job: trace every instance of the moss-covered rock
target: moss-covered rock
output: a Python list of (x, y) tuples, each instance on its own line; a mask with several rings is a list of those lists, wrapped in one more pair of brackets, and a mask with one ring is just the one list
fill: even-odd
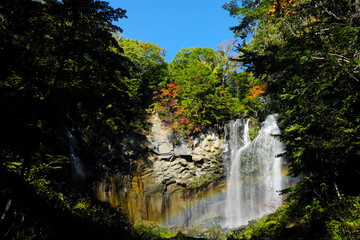
[(253, 141), (255, 139), (259, 132), (261, 127), (260, 123), (258, 118), (251, 118), (249, 124), (249, 133), (251, 141)]

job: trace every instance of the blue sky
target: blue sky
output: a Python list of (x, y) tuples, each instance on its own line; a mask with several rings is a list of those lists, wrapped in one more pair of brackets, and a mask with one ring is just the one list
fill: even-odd
[(107, 0), (113, 8), (121, 8), (127, 10), (128, 19), (121, 19), (117, 24), (124, 30), (123, 35), (128, 38), (154, 43), (167, 50), (166, 59), (169, 63), (181, 48), (200, 47), (210, 47), (215, 49), (222, 41), (226, 40), (233, 39), (233, 34), (229, 29), (229, 27), (237, 25), (237, 20), (229, 16), (228, 12), (222, 8), (222, 5), (230, 1), (228, 0)]

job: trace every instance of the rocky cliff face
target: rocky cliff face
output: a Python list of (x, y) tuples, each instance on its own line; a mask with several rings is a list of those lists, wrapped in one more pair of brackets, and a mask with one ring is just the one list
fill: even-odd
[(152, 130), (148, 137), (149, 147), (148, 159), (140, 159), (137, 163), (137, 168), (131, 176), (112, 175), (97, 184), (96, 189), (96, 194), (99, 200), (109, 203), (114, 206), (121, 206), (129, 217), (130, 221), (134, 223), (144, 220), (153, 221), (167, 225), (190, 226), (209, 219), (218, 217), (222, 203), (221, 199), (211, 200), (223, 187), (224, 174), (222, 157), (224, 140), (218, 134), (211, 132), (186, 140), (174, 136), (171, 130), (163, 127), (158, 117), (155, 115), (151, 117)]

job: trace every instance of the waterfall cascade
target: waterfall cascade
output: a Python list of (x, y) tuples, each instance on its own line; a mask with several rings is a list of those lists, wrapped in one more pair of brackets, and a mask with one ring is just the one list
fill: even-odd
[[(238, 119), (225, 125), (225, 138), (212, 132), (200, 135), (190, 141), (174, 144), (170, 134), (166, 129), (160, 128), (161, 120), (154, 121), (154, 134), (150, 139), (153, 154), (149, 154), (148, 163), (141, 163), (132, 178), (124, 178), (118, 175), (111, 176), (98, 184), (97, 195), (100, 201), (108, 202), (114, 206), (122, 205), (131, 220), (134, 224), (141, 219), (157, 222), (172, 228), (181, 227), (189, 227), (202, 233), (214, 227), (231, 228), (239, 227), (266, 214), (273, 212), (281, 203), (282, 197), (276, 192), (290, 186), (291, 178), (287, 176), (282, 176), (282, 170), (286, 170), (286, 166), (283, 166), (282, 157), (276, 157), (284, 151), (284, 145), (274, 136), (280, 133), (276, 123), (276, 116), (270, 114), (262, 124), (257, 136), (251, 141), (249, 132), (254, 131), (250, 124), (253, 120)], [(68, 134), (70, 141), (70, 151), (75, 175), (82, 176), (84, 172), (80, 160), (76, 157), (75, 140)], [(227, 175), (226, 181), (222, 181), (225, 174)]]
[(72, 175), (73, 181), (75, 185), (85, 179), (85, 173), (83, 164), (78, 156), (76, 152), (76, 141), (74, 137), (70, 131), (68, 130), (66, 133), (69, 140), (69, 147), (70, 151), (69, 152), (71, 163), (72, 171)]
[(266, 214), (273, 212), (281, 204), (282, 200), (277, 191), (284, 189), (286, 179), (283, 180), (281, 175), (282, 167), (282, 158), (277, 156), (284, 151), (283, 145), (274, 135), (281, 133), (276, 123), (275, 115), (269, 115), (262, 124), (261, 128), (257, 137), (251, 143), (249, 133), (249, 119), (245, 120), (237, 120), (229, 123), (226, 127), (226, 135), (229, 159), (227, 170), (227, 194), (225, 202), (225, 219), (222, 225), (225, 227), (234, 228), (246, 224), (251, 220), (257, 219)]

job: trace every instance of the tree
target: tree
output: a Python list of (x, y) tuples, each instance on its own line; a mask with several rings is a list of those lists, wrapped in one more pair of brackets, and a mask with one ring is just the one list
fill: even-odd
[[(0, 8), (0, 15), (3, 23), (0, 29), (1, 53), (7, 61), (2, 62), (1, 80), (0, 84), (1, 98), (0, 109), (4, 116), (1, 132), (2, 159), (17, 160), (22, 163), (23, 174), (30, 169), (32, 164), (44, 158), (45, 154), (56, 155), (67, 155), (68, 149), (67, 145), (66, 128), (71, 130), (79, 137), (79, 141), (92, 157), (87, 159), (112, 159), (115, 155), (109, 151), (109, 146), (120, 144), (116, 134), (122, 134), (130, 129), (135, 118), (142, 117), (142, 112), (132, 102), (134, 98), (129, 87), (129, 70), (133, 63), (120, 53), (122, 51), (112, 33), (121, 29), (111, 23), (116, 20), (125, 17), (125, 10), (111, 8), (107, 2), (99, 1), (45, 1), (19, 0), (17, 1), (2, 1)], [(129, 161), (117, 154), (115, 158), (120, 162)]]
[(159, 85), (165, 86), (165, 85), (168, 80), (168, 64), (166, 63), (164, 58), (166, 50), (161, 48), (157, 45), (149, 42), (144, 42), (127, 38), (125, 38), (118, 34), (117, 38), (119, 45), (123, 50), (122, 55), (130, 59), (134, 65), (130, 68), (130, 75), (128, 82), (133, 84), (133, 89), (137, 89), (133, 95), (141, 102), (137, 103), (144, 108), (148, 108), (153, 101), (153, 92), (158, 90)]
[(241, 64), (238, 60), (237, 62), (238, 55), (236, 51), (235, 50), (236, 44), (237, 46), (236, 40), (232, 39), (231, 40), (227, 40), (222, 42), (221, 44), (217, 46), (216, 54), (218, 59), (217, 60), (218, 66), (221, 70), (222, 75), (221, 76), (223, 85), (226, 83), (231, 86), (232, 78), (236, 73), (239, 68), (240, 68)]
[[(118, 212), (101, 206), (88, 204), (79, 211), (75, 208), (77, 200), (91, 188), (92, 180), (98, 176), (92, 173), (106, 165), (109, 169), (115, 165), (118, 171), (130, 171), (130, 150), (124, 152), (123, 136), (134, 129), (133, 124), (136, 119), (143, 117), (144, 111), (137, 106), (138, 101), (129, 86), (130, 70), (133, 65), (129, 59), (121, 54), (122, 50), (113, 36), (114, 32), (122, 30), (112, 22), (125, 17), (125, 10), (111, 8), (107, 2), (88, 0), (39, 1), (33, 0), (0, 1), (0, 53), (1, 57), (0, 86), (0, 109), (2, 120), (0, 127), (0, 206), (7, 206), (0, 221), (0, 236), (4, 238), (19, 239), (29, 238), (46, 239), (70, 239), (89, 236), (93, 237), (107, 228), (112, 235), (108, 239), (118, 237), (127, 232), (121, 227), (127, 225)], [(87, 185), (80, 193), (72, 194), (68, 179), (70, 164), (69, 140), (66, 134), (70, 130), (78, 142), (78, 154), (86, 164)], [(110, 213), (102, 215), (102, 211)]]
[[(360, 173), (356, 167), (360, 155), (359, 144), (359, 124), (360, 120), (359, 105), (359, 66), (359, 34), (360, 18), (358, 1), (306, 0), (280, 1), (266, 0), (250, 0), (238, 5), (238, 1), (232, 1), (224, 7), (229, 10), (231, 15), (240, 19), (240, 24), (232, 28), (237, 36), (241, 37), (244, 41), (238, 49), (239, 57), (246, 69), (246, 74), (252, 74), (257, 79), (264, 79), (267, 86), (268, 107), (274, 112), (279, 112), (279, 123), (282, 133), (279, 137), (286, 145), (286, 151), (283, 155), (287, 160), (292, 176), (301, 176), (301, 181), (294, 187), (282, 192), (288, 194), (285, 205), (275, 213), (237, 236), (240, 239), (309, 239), (356, 239), (360, 235), (355, 222), (358, 217), (359, 188), (354, 187), (360, 179)], [(293, 228), (287, 228), (292, 224), (297, 226)]]
[(231, 96), (228, 81), (226, 78), (230, 77), (230, 61), (224, 62), (224, 52), (219, 51), (217, 52), (210, 48), (197, 48), (183, 49), (177, 54), (169, 66), (169, 72), (171, 81), (179, 85), (179, 101), (188, 122), (188, 126), (191, 132), (196, 131), (214, 124), (218, 124), (237, 111), (238, 105), (238, 99)]
[(179, 91), (179, 85), (173, 83), (169, 83), (166, 88), (161, 88), (157, 103), (155, 103), (155, 109), (159, 114), (163, 124), (163, 126), (172, 128), (181, 131), (189, 128), (188, 124), (189, 124), (187, 117), (184, 113), (186, 112), (180, 105), (179, 100), (180, 102)]
[(239, 48), (241, 59), (249, 71), (253, 72), (259, 77), (267, 79), (268, 91), (272, 99), (272, 104), (274, 111), (281, 112), (279, 119), (283, 130), (282, 139), (286, 143), (291, 171), (294, 175), (303, 174), (314, 178), (314, 192), (318, 192), (322, 182), (329, 186), (326, 196), (337, 196), (358, 193), (355, 189), (349, 187), (359, 179), (359, 172), (353, 169), (356, 160), (359, 156), (359, 110), (357, 106), (359, 101), (359, 75), (358, 68), (360, 63), (358, 58), (359, 28), (359, 17), (358, 4), (353, 1), (245, 1), (241, 9), (235, 0), (225, 6), (233, 16), (239, 16), (242, 21), (239, 26), (232, 28), (239, 37), (245, 38), (252, 33), (253, 39)]

